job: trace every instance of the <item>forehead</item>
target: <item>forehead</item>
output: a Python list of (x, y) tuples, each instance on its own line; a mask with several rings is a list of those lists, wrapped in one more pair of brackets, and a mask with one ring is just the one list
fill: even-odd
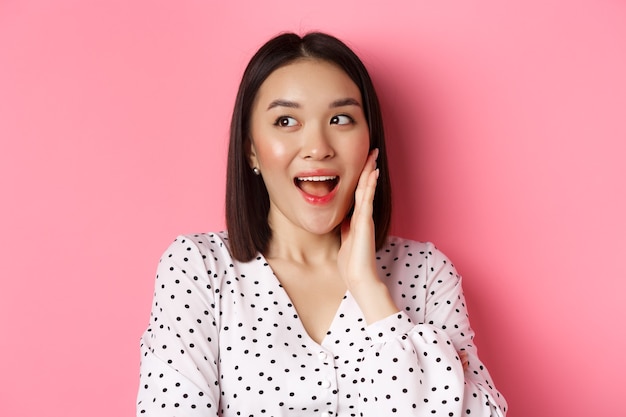
[(261, 85), (257, 94), (257, 101), (275, 100), (277, 98), (282, 98), (299, 101), (320, 100), (332, 100), (349, 97), (361, 101), (361, 95), (358, 87), (341, 67), (333, 63), (322, 60), (304, 58), (280, 67), (272, 72)]

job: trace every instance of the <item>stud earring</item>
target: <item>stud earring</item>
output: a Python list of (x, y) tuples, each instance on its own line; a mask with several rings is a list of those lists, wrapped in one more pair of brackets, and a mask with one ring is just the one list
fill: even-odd
[(254, 167), (253, 170), (254, 174), (258, 176), (258, 174), (259, 176), (261, 172), (260, 171), (257, 167)]

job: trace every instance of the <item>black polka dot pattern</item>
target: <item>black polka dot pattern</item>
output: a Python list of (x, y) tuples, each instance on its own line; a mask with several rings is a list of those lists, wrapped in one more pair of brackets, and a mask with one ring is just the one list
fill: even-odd
[[(401, 312), (367, 326), (355, 299), (346, 294), (322, 343), (318, 344), (308, 336), (289, 298), (262, 255), (247, 263), (236, 262), (229, 255), (227, 233), (178, 236), (165, 253), (159, 263), (150, 323), (141, 340), (141, 368), (137, 416), (296, 416), (300, 417), (461, 416), (505, 416), (507, 403), (493, 385), (490, 375), (477, 356), (461, 286), (461, 279), (451, 262), (430, 243), (421, 243), (393, 237), (377, 254), (377, 266)], [(469, 356), (469, 368), (464, 372), (458, 353), (463, 349)]]

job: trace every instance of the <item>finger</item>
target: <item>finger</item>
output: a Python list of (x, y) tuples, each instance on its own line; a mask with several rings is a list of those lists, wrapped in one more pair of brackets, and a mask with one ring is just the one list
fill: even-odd
[(361, 205), (365, 207), (368, 205), (372, 205), (374, 198), (376, 189), (376, 185), (378, 180), (379, 175), (379, 171), (380, 170), (376, 169), (369, 174), (365, 188), (362, 197)]
[(373, 212), (373, 204), (379, 172), (380, 170), (376, 169), (368, 175), (367, 181), (360, 193), (359, 200), (355, 202), (354, 218), (361, 218), (365, 221), (371, 219)]
[(368, 187), (370, 183), (372, 174), (376, 169), (376, 160), (380, 151), (376, 148), (371, 151), (361, 172), (357, 185), (355, 192), (355, 205), (358, 207), (364, 198), (364, 194)]
[(370, 152), (362, 170), (360, 174), (357, 186), (357, 190), (358, 190), (366, 185), (370, 173), (375, 170), (376, 166), (376, 161), (379, 151), (377, 147)]
[(469, 365), (469, 361), (468, 357), (467, 352), (463, 351), (459, 351), (459, 355), (462, 363), (462, 366), (465, 371), (468, 369)]

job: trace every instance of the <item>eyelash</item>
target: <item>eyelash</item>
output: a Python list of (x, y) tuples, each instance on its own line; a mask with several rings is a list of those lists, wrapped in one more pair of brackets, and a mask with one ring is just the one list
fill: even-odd
[(355, 121), (352, 117), (346, 114), (338, 114), (340, 115), (336, 115), (331, 118), (331, 124), (334, 119), (337, 119), (341, 117), (345, 117), (348, 119), (349, 123), (346, 124), (353, 124)]
[[(340, 117), (344, 117), (348, 119), (348, 123), (344, 123), (347, 124), (352, 124), (356, 121), (352, 117), (346, 114), (341, 114), (331, 117), (329, 124), (338, 124), (339, 120)], [(274, 125), (280, 127), (293, 127), (290, 125), (283, 125), (282, 122), (291, 119), (295, 121), (294, 117), (288, 116), (280, 116), (274, 121)], [(336, 120), (336, 123), (332, 122)]]
[(295, 120), (293, 117), (289, 116), (280, 116), (275, 120), (274, 125), (280, 127), (292, 127), (289, 125), (284, 125), (280, 122), (291, 119), (295, 121)]

